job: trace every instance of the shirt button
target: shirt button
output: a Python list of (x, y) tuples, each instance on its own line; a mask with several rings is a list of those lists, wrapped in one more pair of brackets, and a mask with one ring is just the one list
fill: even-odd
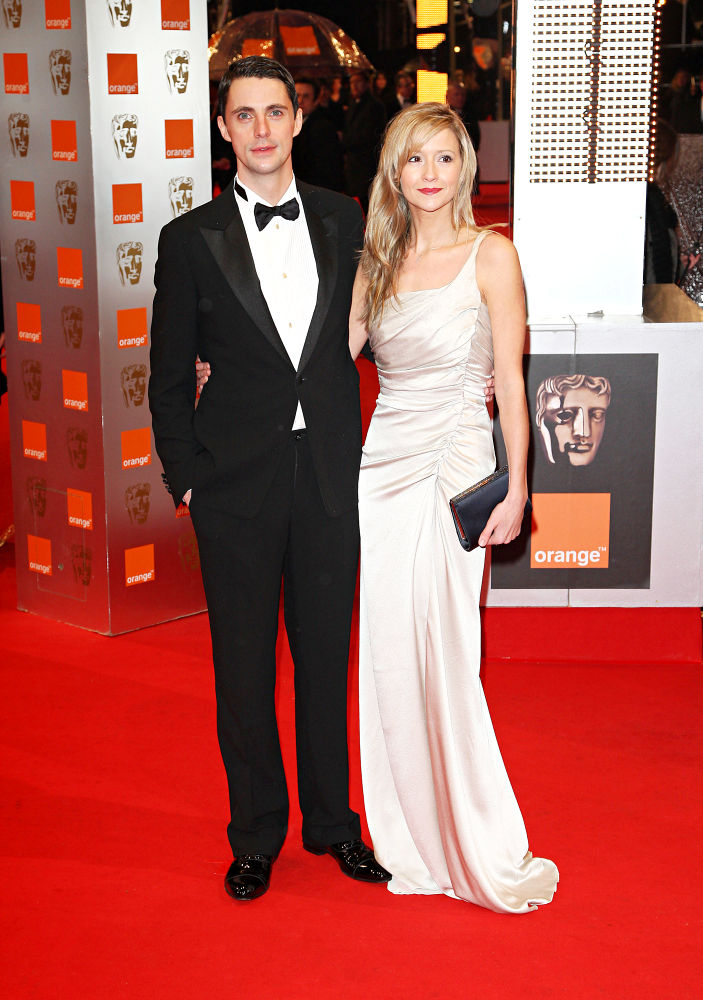
[(287, 278), (287, 275), (284, 271), (283, 276), (284, 279)]

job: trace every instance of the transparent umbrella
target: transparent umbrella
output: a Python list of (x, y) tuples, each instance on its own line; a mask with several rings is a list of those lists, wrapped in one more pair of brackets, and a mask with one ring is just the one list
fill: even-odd
[(333, 22), (319, 15), (297, 10), (276, 10), (254, 12), (231, 20), (212, 36), (209, 43), (209, 71), (211, 79), (218, 80), (231, 60), (251, 55), (261, 55), (276, 59), (288, 68), (293, 75), (328, 76), (340, 71), (348, 74), (355, 70), (372, 70), (373, 66), (355, 42)]

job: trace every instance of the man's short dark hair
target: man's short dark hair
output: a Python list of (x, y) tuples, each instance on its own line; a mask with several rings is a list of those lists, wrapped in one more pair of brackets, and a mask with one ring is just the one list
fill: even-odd
[(218, 113), (225, 121), (226, 102), (232, 82), (236, 79), (245, 78), (268, 79), (278, 79), (285, 85), (287, 93), (292, 105), (294, 114), (298, 112), (298, 103), (294, 81), (290, 73), (283, 65), (272, 59), (261, 56), (250, 56), (240, 59), (236, 59), (231, 62), (220, 80), (218, 91)]
[(313, 88), (313, 96), (315, 101), (319, 97), (320, 89), (320, 82), (312, 77), (302, 76), (298, 76), (294, 79), (296, 84), (308, 85)]

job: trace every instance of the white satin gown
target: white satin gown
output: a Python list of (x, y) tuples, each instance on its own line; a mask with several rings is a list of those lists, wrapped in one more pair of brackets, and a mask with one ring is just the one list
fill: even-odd
[(490, 420), (484, 398), (484, 383), (494, 364), (489, 316), (476, 282), (476, 255), (486, 233), (481, 233), (459, 274), (442, 288), (403, 293), (385, 309), (381, 324), (369, 333), (378, 369), (380, 392), (364, 446), (360, 480), (361, 569), (360, 648), (360, 744), (365, 808), (377, 859), (393, 874), (388, 888), (395, 893), (442, 893), (501, 912), (522, 913), (552, 900), (559, 874), (551, 861), (531, 856), (522, 817), (500, 754), (479, 677), (480, 659), (479, 601), (485, 554), (481, 548), (467, 554), (460, 546), (448, 507), (448, 499), (495, 469)]

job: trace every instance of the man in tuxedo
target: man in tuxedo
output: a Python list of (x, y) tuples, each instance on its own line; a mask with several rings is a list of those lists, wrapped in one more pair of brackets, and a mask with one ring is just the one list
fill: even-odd
[[(289, 71), (269, 58), (251, 57), (232, 62), (220, 83), (218, 124), (237, 156), (235, 183), (211, 202), (173, 220), (160, 234), (152, 328), (150, 399), (156, 445), (174, 501), (188, 503), (197, 536), (211, 629), (216, 688), (218, 736), (228, 779), (231, 813), (228, 834), (234, 857), (224, 882), (230, 896), (250, 901), (268, 890), (272, 866), (287, 833), (288, 800), (274, 707), (275, 655), (280, 587), (283, 580), (286, 629), (295, 666), (297, 767), (304, 847), (315, 854), (331, 854), (346, 874), (361, 881), (384, 882), (391, 878), (360, 839), (359, 817), (349, 808), (346, 718), (347, 663), (358, 548), (357, 486), (361, 441), (358, 375), (348, 349), (348, 318), (357, 254), (362, 238), (362, 215), (355, 203), (340, 194), (296, 183), (291, 166), (291, 145), (303, 122)], [(195, 357), (209, 361), (212, 373), (195, 410)]]

